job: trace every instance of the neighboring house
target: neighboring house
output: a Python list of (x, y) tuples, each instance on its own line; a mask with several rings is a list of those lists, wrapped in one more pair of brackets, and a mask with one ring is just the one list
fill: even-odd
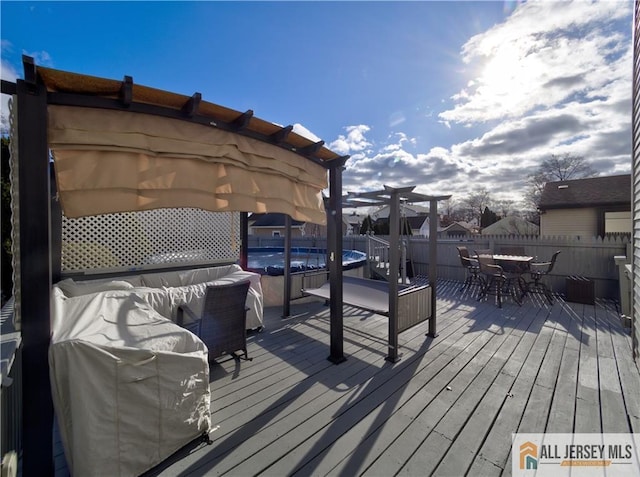
[(473, 227), (465, 222), (454, 222), (443, 228), (438, 231), (438, 236), (441, 238), (458, 237), (465, 236), (469, 236), (473, 235)]
[[(423, 216), (429, 214), (429, 207), (427, 207), (415, 204), (401, 204), (400, 209), (401, 215), (407, 217)], [(381, 219), (388, 219), (389, 215), (390, 207), (389, 205), (385, 205), (376, 211), (370, 214), (372, 219), (375, 221)]]
[(590, 178), (553, 182), (549, 182), (545, 185), (538, 208), (540, 213), (540, 235), (547, 236), (603, 236), (610, 233), (631, 233), (631, 175), (622, 175)]
[(428, 216), (422, 215), (417, 216), (404, 217), (407, 221), (412, 232), (412, 235), (417, 236), (428, 236), (429, 232), (429, 220)]
[[(285, 214), (277, 213), (256, 213), (249, 216), (249, 235), (273, 237), (285, 237)], [(291, 237), (298, 237), (311, 236), (320, 237), (326, 237), (327, 233), (327, 226), (293, 220), (291, 222)], [(350, 228), (349, 224), (343, 216), (343, 234), (347, 235)]]
[[(249, 218), (249, 235), (275, 237), (285, 236), (285, 215), (280, 213), (265, 213), (263, 214), (252, 214)], [(295, 220), (291, 220), (292, 237), (301, 237), (305, 236), (305, 231), (306, 223)]]
[(539, 235), (539, 226), (516, 216), (508, 216), (482, 229), (481, 234), (484, 235), (520, 235), (535, 236)]
[(343, 215), (343, 219), (348, 225), (345, 235), (359, 235), (360, 231), (363, 221), (366, 216), (359, 215), (354, 212), (348, 215)]
[[(412, 235), (417, 236), (421, 235), (424, 236), (428, 236), (429, 232), (429, 220), (428, 216), (422, 215), (418, 216), (400, 217), (401, 225), (401, 231), (402, 229), (402, 221), (406, 220), (409, 227)], [(374, 226), (377, 227), (386, 226), (389, 222), (389, 217), (382, 217), (374, 220)]]

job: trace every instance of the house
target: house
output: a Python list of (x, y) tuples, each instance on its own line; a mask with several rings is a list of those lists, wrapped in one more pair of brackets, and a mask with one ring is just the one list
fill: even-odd
[[(400, 217), (400, 225), (402, 233), (406, 233), (407, 229), (411, 231), (411, 235), (418, 236), (429, 236), (429, 217), (426, 215), (420, 215), (416, 216)], [(374, 221), (374, 227), (377, 231), (384, 230), (388, 231), (389, 217), (380, 217)], [(386, 235), (386, 231), (381, 234)], [(404, 222), (406, 225), (402, 226)]]
[[(263, 213), (261, 214), (252, 214), (249, 218), (249, 235), (259, 236), (278, 237), (285, 235), (285, 215), (280, 213)], [(291, 220), (291, 233), (292, 237), (300, 237), (305, 236), (305, 229), (306, 223), (295, 220)]]
[[(285, 214), (277, 213), (254, 213), (249, 218), (249, 235), (268, 237), (285, 237)], [(327, 226), (295, 220), (291, 219), (291, 237), (298, 237), (311, 236), (320, 237), (325, 237), (327, 234)], [(343, 231), (343, 235), (348, 235), (351, 227), (344, 216), (342, 225)]]
[(465, 222), (453, 222), (438, 231), (438, 236), (441, 238), (445, 238), (466, 236), (470, 236), (474, 234), (473, 226)]
[(360, 215), (355, 212), (350, 213), (352, 214), (347, 215), (343, 215), (343, 221), (346, 221), (348, 225), (345, 235), (359, 235), (360, 231), (363, 221), (366, 216)]
[(516, 216), (509, 216), (503, 218), (492, 224), (486, 227), (481, 231), (482, 235), (522, 235), (535, 236), (539, 235), (539, 226)]
[[(405, 217), (426, 216), (429, 214), (429, 207), (416, 204), (407, 204), (404, 203), (400, 205), (401, 215)], [(389, 215), (390, 206), (386, 205), (375, 211), (370, 214), (374, 221), (381, 219), (388, 219)]]
[(540, 235), (547, 236), (602, 236), (612, 233), (631, 233), (631, 175), (620, 175), (551, 182), (546, 183), (542, 193), (538, 208), (540, 213)]
[(405, 218), (413, 235), (418, 236), (428, 236), (429, 232), (429, 221), (428, 216), (424, 215), (419, 215), (415, 216), (409, 216)]

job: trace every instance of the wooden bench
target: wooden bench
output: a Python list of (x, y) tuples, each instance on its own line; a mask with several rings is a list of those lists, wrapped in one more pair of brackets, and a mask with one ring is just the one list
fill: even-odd
[[(352, 306), (389, 317), (389, 283), (384, 281), (353, 277), (343, 277), (343, 303)], [(399, 285), (398, 300), (398, 333), (408, 329), (431, 318), (431, 287), (426, 284), (421, 286)], [(302, 288), (305, 294), (330, 300), (330, 283), (326, 282), (317, 288)]]

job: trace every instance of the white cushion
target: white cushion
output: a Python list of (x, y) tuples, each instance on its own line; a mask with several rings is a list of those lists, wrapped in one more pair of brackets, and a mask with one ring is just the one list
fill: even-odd
[(66, 279), (57, 283), (57, 285), (64, 293), (68, 297), (75, 297), (110, 290), (129, 290), (135, 288), (132, 284), (125, 280), (91, 281), (75, 281), (72, 279)]
[(237, 271), (241, 271), (243, 269), (238, 265), (234, 264), (232, 265), (195, 269), (183, 271), (179, 273), (180, 285), (190, 285), (213, 281), (228, 275)]

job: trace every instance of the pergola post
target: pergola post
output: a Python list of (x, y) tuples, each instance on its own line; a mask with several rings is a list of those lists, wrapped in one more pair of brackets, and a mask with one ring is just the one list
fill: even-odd
[(328, 359), (336, 365), (345, 361), (343, 350), (343, 288), (342, 265), (342, 207), (342, 171), (344, 162), (330, 168), (329, 172), (330, 182), (329, 186), (330, 194), (327, 212), (327, 241), (330, 288), (330, 355)]
[[(49, 375), (48, 352), (51, 331), (50, 322), (50, 310), (52, 270), (50, 225), (51, 219), (50, 171), (47, 138), (47, 92), (44, 85), (39, 85), (33, 82), (17, 80), (18, 153), (19, 221), (19, 251), (20, 269), (18, 286), (20, 291), (19, 302), (23, 352), (22, 377), (23, 433), (22, 437), (23, 459), (22, 475), (45, 476), (54, 475), (52, 440), (53, 408)], [(25, 78), (31, 77), (25, 71)], [(25, 70), (30, 66), (25, 62)]]
[(435, 198), (430, 200), (429, 233), (429, 281), (431, 292), (431, 316), (429, 320), (429, 330), (427, 335), (433, 338), (437, 337), (436, 316), (436, 299), (437, 265), (437, 236), (438, 220), (437, 206), (438, 202)]
[(240, 251), (239, 264), (243, 270), (246, 270), (248, 265), (248, 212), (240, 212), (240, 234), (241, 244)]
[(284, 276), (283, 305), (283, 310), (282, 317), (287, 319), (290, 315), (291, 287), (291, 253), (292, 223), (291, 215), (285, 214), (285, 226), (284, 249)]
[(399, 213), (400, 204), (399, 193), (397, 189), (386, 188), (390, 191), (389, 220), (389, 241), (390, 245), (389, 254), (389, 267), (388, 272), (389, 294), (388, 341), (388, 354), (385, 360), (393, 362), (399, 361), (398, 350), (398, 276), (400, 262), (400, 253), (399, 246), (400, 226)]

